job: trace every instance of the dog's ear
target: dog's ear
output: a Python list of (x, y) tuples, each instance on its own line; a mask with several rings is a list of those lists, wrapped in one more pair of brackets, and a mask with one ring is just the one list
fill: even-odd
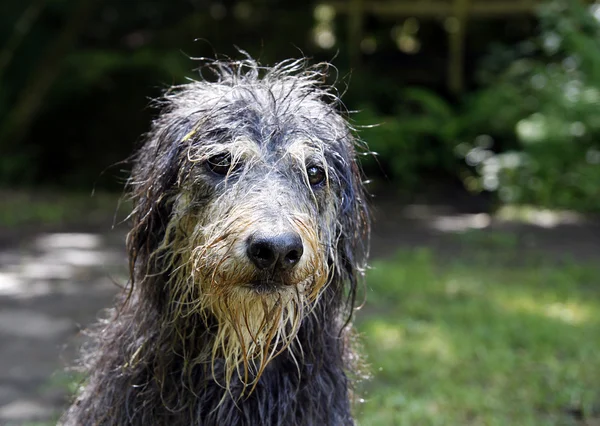
[(356, 159), (355, 140), (349, 132), (348, 136), (340, 141), (337, 153), (334, 157), (333, 164), (338, 177), (340, 190), (338, 212), (338, 229), (336, 270), (342, 280), (349, 283), (348, 301), (352, 307), (355, 301), (357, 286), (364, 273), (369, 247), (370, 222), (365, 190), (362, 183), (362, 173)]
[(149, 256), (156, 250), (163, 239), (172, 213), (174, 196), (178, 193), (180, 173), (185, 162), (185, 154), (187, 147), (185, 137), (191, 129), (190, 123), (186, 120), (171, 119), (168, 114), (161, 117), (154, 122), (151, 131), (147, 134), (145, 143), (133, 158), (133, 166), (131, 176), (128, 183), (128, 189), (133, 205), (133, 210), (131, 215), (132, 227), (127, 239), (127, 247), (129, 256), (130, 268), (133, 281), (136, 265), (149, 265)]

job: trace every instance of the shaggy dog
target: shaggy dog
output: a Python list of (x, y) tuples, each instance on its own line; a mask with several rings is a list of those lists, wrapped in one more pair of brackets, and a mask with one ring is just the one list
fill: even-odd
[(213, 61), (206, 66), (216, 74), (212, 81), (197, 81), (171, 89), (160, 102), (163, 109), (134, 160), (133, 170), (128, 184), (134, 208), (127, 242), (131, 284), (108, 320), (98, 326), (89, 347), (84, 349), (83, 366), (88, 376), (76, 400), (61, 420), (64, 425), (227, 425), (352, 425), (350, 380), (355, 373), (357, 357), (352, 347), (350, 320), (355, 303), (357, 286), (364, 272), (369, 225), (365, 199), (355, 155), (356, 140), (348, 123), (336, 109), (340, 102), (331, 87), (324, 85), (327, 66), (307, 67), (304, 61), (287, 61), (268, 69), (249, 59), (236, 62)]

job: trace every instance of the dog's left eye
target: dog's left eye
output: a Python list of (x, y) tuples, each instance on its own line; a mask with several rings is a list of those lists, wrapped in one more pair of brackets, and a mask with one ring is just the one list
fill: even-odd
[(326, 177), (325, 170), (319, 166), (313, 165), (307, 167), (307, 174), (310, 185), (314, 186), (318, 185), (324, 181)]
[(209, 158), (207, 162), (207, 167), (213, 172), (219, 175), (227, 175), (232, 166), (232, 161), (231, 154), (227, 153), (222, 153), (224, 154), (219, 154)]

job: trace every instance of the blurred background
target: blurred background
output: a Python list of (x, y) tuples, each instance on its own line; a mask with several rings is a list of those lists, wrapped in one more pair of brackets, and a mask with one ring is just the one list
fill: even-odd
[(356, 318), (369, 378), (357, 386), (356, 417), (364, 425), (600, 425), (600, 35), (600, 2), (577, 0), (352, 0), (322, 1), (290, 0), (139, 0), (2, 0), (0, 13), (0, 425), (52, 425), (79, 380), (63, 370), (73, 360), (81, 329), (94, 320), (126, 281), (124, 245), (128, 204), (119, 202), (129, 165), (123, 161), (137, 148), (157, 111), (149, 103), (171, 85), (199, 78), (197, 57), (240, 57), (239, 47), (267, 66), (287, 58), (306, 56), (311, 62), (330, 61), (337, 67), (330, 80), (341, 92), (352, 123), (375, 154), (361, 156), (373, 211), (372, 260), (364, 292), (366, 302)]

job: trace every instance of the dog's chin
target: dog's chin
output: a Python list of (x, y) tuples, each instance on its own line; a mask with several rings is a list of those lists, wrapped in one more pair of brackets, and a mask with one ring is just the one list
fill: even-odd
[(282, 281), (268, 280), (254, 280), (243, 286), (248, 291), (255, 294), (264, 295), (268, 295), (270, 294), (275, 295), (290, 292), (292, 284), (286, 283)]

